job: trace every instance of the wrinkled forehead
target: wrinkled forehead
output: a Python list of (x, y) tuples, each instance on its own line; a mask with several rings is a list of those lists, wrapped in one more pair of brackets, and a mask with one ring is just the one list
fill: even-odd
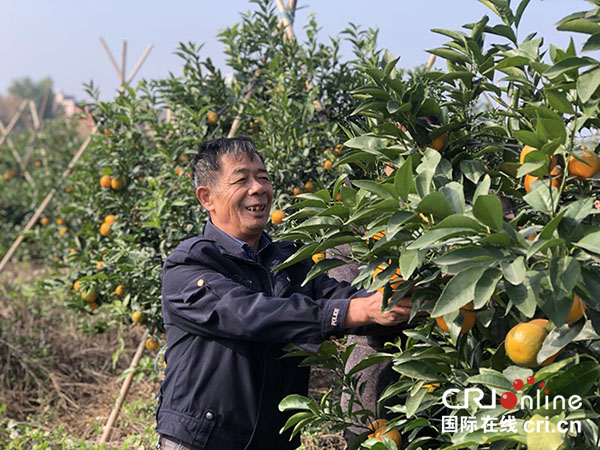
[(253, 155), (249, 155), (242, 150), (236, 152), (223, 154), (220, 157), (221, 174), (225, 175), (242, 170), (249, 170), (253, 172), (257, 171), (266, 172), (264, 164), (262, 160), (258, 154)]

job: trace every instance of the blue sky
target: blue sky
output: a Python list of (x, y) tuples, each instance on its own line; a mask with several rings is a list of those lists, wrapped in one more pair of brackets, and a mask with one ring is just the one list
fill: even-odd
[[(223, 0), (219, 3), (205, 0), (131, 0), (123, 1), (107, 0), (100, 2), (65, 0), (6, 0), (0, 18), (0, 52), (2, 63), (0, 74), (0, 94), (4, 94), (13, 79), (28, 76), (35, 80), (50, 76), (54, 81), (54, 90), (86, 100), (82, 85), (91, 80), (98, 86), (104, 99), (111, 97), (119, 85), (117, 76), (98, 40), (102, 35), (120, 63), (122, 40), (128, 41), (127, 73), (131, 70), (147, 45), (152, 43), (155, 47), (135, 79), (165, 77), (169, 72), (180, 73), (181, 62), (173, 53), (180, 41), (204, 43), (203, 56), (212, 58), (217, 65), (224, 69), (223, 47), (215, 37), (220, 30), (237, 22), (240, 13), (255, 7), (246, 0)], [(425, 50), (439, 46), (448, 39), (431, 32), (432, 28), (460, 29), (463, 24), (478, 21), (485, 13), (496, 23), (493, 13), (477, 0), (299, 0), (295, 28), (300, 38), (309, 13), (313, 13), (320, 28), (320, 39), (326, 42), (328, 36), (338, 34), (349, 22), (380, 29), (379, 45), (401, 58), (398, 66), (411, 67), (426, 62), (429, 56)], [(545, 46), (552, 43), (560, 47), (567, 47), (570, 34), (556, 31), (555, 24), (559, 19), (573, 12), (592, 8), (585, 0), (531, 0), (520, 27), (520, 40), (533, 31), (545, 38)], [(513, 9), (520, 0), (512, 0)], [(576, 36), (576, 42), (582, 43), (582, 37)]]

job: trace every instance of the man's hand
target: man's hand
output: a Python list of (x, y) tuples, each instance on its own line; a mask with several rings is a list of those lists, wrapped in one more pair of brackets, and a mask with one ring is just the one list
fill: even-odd
[(344, 324), (345, 328), (349, 328), (377, 323), (381, 325), (388, 326), (396, 325), (402, 323), (407, 322), (410, 316), (412, 305), (411, 299), (407, 297), (400, 299), (394, 307), (389, 311), (381, 312), (381, 306), (383, 298), (381, 293), (377, 292), (367, 297), (358, 297), (351, 300), (349, 306)]

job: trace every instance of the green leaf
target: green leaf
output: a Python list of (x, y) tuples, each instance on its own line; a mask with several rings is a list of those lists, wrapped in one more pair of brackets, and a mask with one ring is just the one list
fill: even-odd
[(344, 143), (344, 146), (351, 148), (354, 148), (362, 150), (378, 150), (383, 149), (387, 147), (387, 141), (388, 140), (372, 136), (359, 136), (349, 140)]
[(311, 256), (316, 252), (316, 250), (320, 244), (318, 243), (310, 243), (305, 245), (295, 253), (289, 257), (285, 262), (272, 269), (274, 271), (280, 270), (286, 267), (290, 266)]
[(376, 182), (368, 180), (353, 180), (352, 184), (361, 189), (363, 189), (376, 195), (384, 199), (396, 199), (396, 197), (389, 192), (384, 186)]
[(433, 229), (448, 228), (472, 228), (474, 231), (481, 232), (485, 231), (485, 228), (477, 221), (471, 217), (465, 215), (459, 214), (453, 214), (448, 216), (434, 226)]
[(553, 186), (549, 186), (549, 183), (545, 183), (538, 180), (533, 183), (531, 192), (525, 195), (523, 198), (528, 204), (539, 211), (548, 215), (552, 215), (553, 211), (557, 208), (560, 197), (558, 189)]
[(354, 366), (347, 373), (347, 375), (354, 375), (360, 371), (379, 363), (392, 359), (393, 355), (386, 353), (379, 352), (370, 354)]
[(471, 235), (474, 231), (470, 228), (445, 228), (443, 229), (431, 230), (422, 235), (408, 246), (407, 249), (411, 250), (428, 248), (440, 241), (444, 241), (449, 238), (464, 235)]
[(413, 416), (416, 412), (421, 404), (425, 396), (428, 392), (427, 389), (419, 389), (416, 393), (410, 396), (406, 402), (406, 417), (409, 418)]
[(577, 242), (572, 245), (582, 248), (591, 253), (600, 254), (600, 231), (596, 231), (586, 235)]
[(498, 283), (502, 277), (502, 273), (497, 269), (491, 268), (486, 270), (476, 285), (474, 297), (474, 305), (475, 309), (479, 309), (485, 306), (492, 296)]
[(279, 404), (279, 411), (298, 410), (310, 410), (309, 405), (312, 400), (309, 398), (297, 394), (293, 394), (285, 397)]
[(527, 284), (514, 285), (510, 283), (505, 283), (504, 285), (506, 292), (512, 303), (516, 306), (519, 311), (527, 317), (530, 318), (535, 314), (537, 304), (536, 299), (532, 291), (528, 288)]
[(586, 72), (580, 75), (577, 80), (577, 92), (581, 101), (584, 103), (591, 99), (594, 94), (600, 85), (600, 68), (596, 68), (596, 69)]
[(566, 114), (575, 114), (572, 103), (568, 99), (566, 93), (559, 91), (555, 89), (545, 89), (546, 95), (551, 106), (561, 113)]
[(517, 8), (517, 9), (515, 13), (515, 27), (517, 27), (518, 28), (521, 18), (524, 12), (530, 1), (531, 0), (522, 0)]
[(445, 196), (440, 192), (434, 191), (424, 197), (418, 205), (417, 208), (418, 211), (427, 215), (431, 214), (439, 218), (443, 218), (453, 214), (453, 211)]
[(526, 268), (523, 257), (519, 255), (514, 261), (510, 262), (502, 262), (501, 265), (503, 274), (505, 279), (510, 283), (514, 285), (522, 284), (525, 280), (526, 274)]
[(416, 187), (412, 170), (412, 158), (407, 158), (397, 171), (395, 176), (394, 183), (396, 189), (401, 198), (408, 203), (408, 196), (411, 192), (415, 192)]
[(568, 31), (593, 35), (600, 32), (600, 25), (590, 20), (587, 20), (583, 18), (577, 18), (572, 20), (560, 23), (557, 27), (557, 30), (562, 31)]
[(566, 209), (563, 209), (549, 222), (545, 225), (540, 234), (538, 239), (549, 239), (553, 236), (554, 232), (558, 227), (563, 217), (567, 211)]
[(541, 148), (543, 145), (543, 141), (540, 140), (536, 133), (528, 130), (519, 130), (514, 132), (514, 136), (521, 142), (526, 145), (529, 145), (535, 148)]
[(466, 304), (474, 300), (476, 286), (483, 274), (488, 269), (485, 267), (474, 267), (466, 269), (452, 277), (443, 290), (431, 313), (431, 317), (437, 317), (457, 311)]
[(538, 363), (542, 363), (547, 359), (552, 356), (572, 342), (573, 342), (582, 329), (584, 324), (583, 320), (572, 324), (564, 324), (563, 326), (555, 328), (550, 332), (544, 341), (542, 347), (538, 353), (537, 358)]
[(439, 188), (439, 191), (446, 199), (453, 213), (459, 214), (463, 214), (465, 211), (465, 200), (464, 195), (463, 188), (462, 184), (455, 182), (451, 182)]
[(430, 192), (432, 180), (436, 172), (436, 170), (441, 160), (441, 156), (439, 152), (433, 149), (427, 149), (420, 165), (416, 169), (417, 174), (416, 183), (417, 190), (421, 198), (425, 197)]
[(570, 367), (564, 372), (558, 376), (552, 379), (552, 387), (554, 395), (562, 395), (566, 398), (575, 395), (585, 398), (592, 388), (600, 376), (600, 365), (594, 361), (582, 361), (577, 364)]
[(477, 199), (473, 207), (473, 213), (476, 218), (496, 232), (502, 230), (502, 218), (503, 216), (502, 205), (497, 196), (487, 194), (485, 195), (480, 195)]
[(596, 33), (591, 36), (590, 37), (585, 43), (582, 48), (583, 52), (596, 50), (600, 49), (600, 30)]
[(427, 50), (427, 52), (449, 61), (460, 64), (463, 63), (467, 63), (470, 61), (468, 57), (463, 54), (451, 49), (447, 48), (434, 48), (436, 49)]
[(477, 184), (479, 180), (485, 173), (485, 169), (484, 165), (481, 161), (475, 160), (462, 160), (460, 163), (460, 167), (461, 171), (469, 181), (470, 180), (472, 183)]
[(347, 262), (339, 259), (331, 258), (327, 258), (320, 261), (311, 268), (301, 286), (304, 286), (310, 281), (314, 278), (323, 273), (325, 273), (334, 268), (342, 266), (347, 264)]
[(491, 184), (491, 180), (490, 176), (486, 174), (483, 179), (481, 183), (479, 183), (474, 193), (472, 202), (475, 203), (478, 197), (482, 195), (487, 195), (489, 191)]
[(562, 60), (544, 72), (544, 76), (550, 79), (559, 77), (567, 72), (596, 63), (596, 61), (590, 58), (584, 57), (569, 57)]
[(398, 211), (393, 214), (388, 222), (387, 231), (386, 235), (390, 236), (394, 236), (397, 232), (401, 230), (406, 221), (414, 217), (414, 213), (407, 211)]
[(421, 263), (424, 255), (424, 251), (414, 250), (405, 250), (400, 253), (399, 265), (402, 275), (404, 279), (409, 279), (415, 270)]

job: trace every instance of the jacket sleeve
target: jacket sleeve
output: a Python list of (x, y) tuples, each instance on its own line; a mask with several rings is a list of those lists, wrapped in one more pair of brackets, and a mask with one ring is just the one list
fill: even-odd
[(192, 334), (229, 339), (269, 342), (320, 343), (332, 336), (344, 335), (344, 322), (350, 298), (357, 293), (356, 289), (346, 283), (338, 283), (326, 277), (316, 281), (306, 293), (296, 292), (287, 297), (269, 296), (262, 292), (258, 292), (231, 278), (218, 270), (218, 264), (206, 263), (202, 261), (215, 261), (210, 258), (189, 258), (177, 251), (166, 261), (163, 272), (163, 314), (166, 326), (171, 325), (177, 326)]

